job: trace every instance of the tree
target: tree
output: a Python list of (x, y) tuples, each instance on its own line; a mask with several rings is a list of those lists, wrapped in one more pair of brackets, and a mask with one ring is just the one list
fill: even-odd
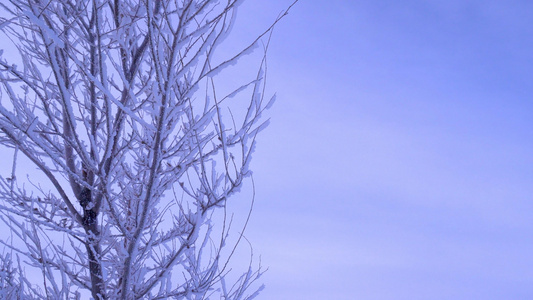
[[(249, 299), (257, 295), (250, 287), (262, 273), (261, 267), (250, 268), (230, 283), (228, 262), (243, 233), (238, 233), (234, 243), (228, 245), (231, 223), (225, 211), (228, 200), (251, 174), (249, 167), (257, 135), (267, 124), (262, 115), (273, 101), (264, 98), (265, 55), (261, 61), (257, 75), (227, 94), (217, 94), (217, 78), (256, 46), (263, 46), (265, 54), (272, 28), (289, 10), (282, 12), (269, 28), (242, 50), (225, 57), (216, 50), (229, 33), (240, 1), (184, 0), (12, 0), (0, 4), (3, 11), (0, 23), (1, 30), (18, 50), (21, 66), (13, 64), (12, 57), (0, 56), (0, 144), (13, 149), (14, 157), (10, 178), (0, 177), (0, 218), (11, 231), (11, 237), (0, 241), (10, 254), (1, 256), (0, 285), (5, 294), (17, 298), (71, 299), (91, 294), (94, 299), (204, 299), (214, 295), (223, 299)], [(29, 162), (47, 178), (45, 183), (22, 179), (29, 170), (20, 168), (21, 160)], [(41, 278), (40, 282), (30, 281), (24, 271), (36, 267)], [(222, 222), (214, 222), (218, 213)]]

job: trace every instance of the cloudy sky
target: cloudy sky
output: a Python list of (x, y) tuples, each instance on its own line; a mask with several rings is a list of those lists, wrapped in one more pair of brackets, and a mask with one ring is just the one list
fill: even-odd
[[(266, 286), (260, 299), (290, 300), (491, 299), (533, 299), (533, 107), (533, 2), (522, 0), (329, 0), (301, 0), (276, 28), (269, 49), (268, 92), (278, 94), (277, 102), (269, 112), (271, 124), (260, 138), (253, 163), (256, 198), (253, 216), (245, 235), (253, 245), (254, 253), (269, 270), (262, 278)], [(246, 43), (270, 23), (293, 0), (247, 0), (241, 7), (229, 48)], [(248, 201), (249, 188), (239, 196)]]
[[(263, 278), (266, 284), (262, 299), (533, 299), (533, 40), (533, 2), (516, 0), (406, 1), (380, 0), (342, 1), (301, 0), (276, 28), (269, 52), (269, 90), (277, 92), (278, 100), (270, 112), (271, 125), (260, 139), (253, 166), (257, 193), (255, 210), (247, 235), (269, 270)], [(252, 0), (241, 7), (235, 33), (244, 39), (266, 25), (290, 0)]]

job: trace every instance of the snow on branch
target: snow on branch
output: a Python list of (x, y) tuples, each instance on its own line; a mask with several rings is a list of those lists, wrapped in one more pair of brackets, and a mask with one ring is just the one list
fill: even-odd
[[(203, 299), (211, 297), (229, 299), (253, 299), (263, 287), (256, 283), (263, 271), (251, 258), (248, 266), (240, 275), (229, 266), (239, 243), (247, 239), (243, 235), (249, 216), (245, 216), (241, 230), (235, 230), (228, 204), (250, 176), (250, 163), (260, 132), (269, 122), (262, 115), (274, 101), (265, 101), (266, 55), (273, 27), (289, 10), (284, 12), (245, 46), (234, 53), (223, 53), (219, 46), (227, 42), (237, 15), (237, 9), (244, 1), (167, 0), (123, 1), (97, 0), (11, 0), (0, 4), (0, 31), (19, 56), (9, 57), (0, 52), (0, 148), (14, 154), (9, 172), (0, 174), (0, 219), (10, 231), (0, 235), (0, 299), (168, 299)], [(243, 57), (257, 51), (261, 45), (264, 55), (257, 62), (257, 75), (242, 82), (225, 94), (217, 92), (220, 78)]]

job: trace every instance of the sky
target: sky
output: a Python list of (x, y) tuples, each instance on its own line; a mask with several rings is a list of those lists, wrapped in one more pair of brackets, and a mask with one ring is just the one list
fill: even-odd
[[(533, 299), (533, 55), (533, 2), (513, 0), (388, 1), (384, 0), (300, 0), (276, 27), (269, 46), (267, 94), (277, 94), (277, 101), (269, 111), (270, 125), (260, 136), (252, 164), (256, 194), (252, 217), (245, 236), (253, 246), (254, 256), (269, 270), (261, 278), (266, 287), (258, 299), (292, 300), (485, 299)], [(248, 0), (242, 4), (232, 36), (227, 41), (229, 50), (244, 45), (269, 25), (292, 0)], [(246, 208), (249, 203), (250, 185), (235, 200)]]
[[(277, 95), (277, 102), (270, 111), (271, 125), (260, 138), (253, 162), (256, 201), (247, 236), (268, 271), (262, 278), (266, 286), (261, 299), (533, 299), (533, 82), (533, 4), (529, 1), (414, 1), (377, 0), (341, 1), (300, 0), (285, 19), (276, 26), (268, 54), (268, 90)], [(245, 40), (265, 27), (291, 0), (254, 0), (242, 4), (234, 31), (236, 38)]]

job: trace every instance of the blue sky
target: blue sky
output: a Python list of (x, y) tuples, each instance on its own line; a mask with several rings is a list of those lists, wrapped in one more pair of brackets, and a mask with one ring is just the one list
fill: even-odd
[[(270, 269), (264, 278), (266, 286), (262, 299), (533, 299), (533, 110), (533, 3), (526, 1), (329, 1), (301, 0), (275, 30), (269, 54), (269, 90), (277, 92), (278, 100), (270, 112), (271, 124), (260, 140), (253, 164), (258, 200), (247, 236)], [(236, 34), (244, 39), (273, 18), (290, 0), (262, 1), (245, 2), (240, 12)]]
[[(262, 278), (266, 286), (260, 299), (346, 300), (409, 299), (533, 299), (533, 28), (533, 2), (512, 0), (410, 1), (361, 0), (301, 0), (276, 28), (269, 48), (268, 92), (278, 94), (277, 102), (269, 112), (271, 124), (260, 137), (252, 166), (257, 194), (253, 215), (246, 235), (269, 271)], [(233, 37), (229, 37), (227, 47), (236, 49), (251, 39), (271, 22), (291, 0), (248, 0), (241, 6)], [(247, 203), (250, 193), (249, 186), (243, 190), (241, 203)]]

